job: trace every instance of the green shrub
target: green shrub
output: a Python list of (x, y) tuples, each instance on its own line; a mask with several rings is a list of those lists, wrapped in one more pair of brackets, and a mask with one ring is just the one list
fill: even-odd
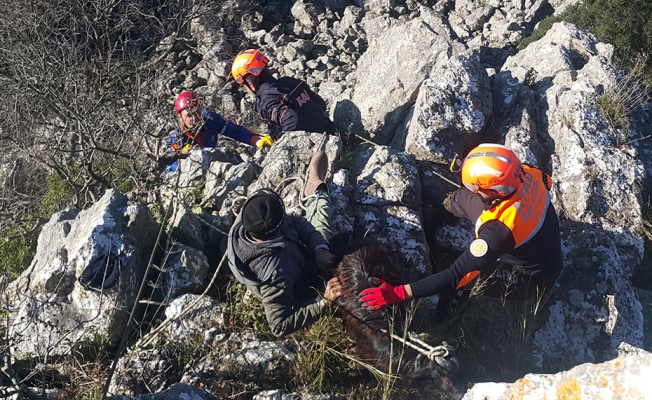
[(48, 188), (47, 192), (41, 201), (39, 207), (39, 215), (40, 215), (46, 218), (57, 212), (69, 206), (73, 203), (75, 192), (71, 184), (55, 173), (50, 173), (46, 178)]
[[(19, 234), (23, 232), (14, 231), (0, 237), (0, 275), (6, 275), (11, 280), (16, 279), (29, 265), (35, 255), (38, 235), (38, 232), (34, 232), (24, 235)], [(11, 238), (7, 242), (5, 238)]]
[(233, 277), (226, 292), (225, 320), (230, 328), (240, 330), (247, 330), (267, 334), (269, 330), (262, 302), (247, 292), (246, 286), (238, 282)]

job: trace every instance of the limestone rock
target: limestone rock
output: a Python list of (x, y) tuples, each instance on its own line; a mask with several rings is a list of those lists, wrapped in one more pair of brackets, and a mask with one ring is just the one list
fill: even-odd
[(631, 399), (640, 400), (649, 399), (649, 378), (652, 373), (652, 354), (645, 352), (638, 354), (614, 359), (600, 364), (585, 363), (566, 371), (551, 375), (528, 374), (513, 383), (478, 383), (465, 394), (464, 400), (500, 400), (515, 399), (573, 398), (580, 400), (605, 399)]
[(198, 335), (201, 335), (210, 330), (222, 326), (223, 320), (222, 305), (216, 300), (207, 296), (202, 297), (196, 294), (186, 294), (172, 300), (165, 310), (166, 319), (171, 320), (175, 320), (169, 326), (168, 330), (169, 338), (174, 341), (179, 341), (188, 339)]
[(406, 119), (407, 135), (403, 142), (400, 137), (396, 137), (392, 147), (405, 150), (407, 154), (414, 155), (417, 159), (449, 164), (455, 154), (462, 154), (470, 145), (478, 142), (478, 135), (491, 119), (493, 105), (488, 75), (475, 55), (460, 54), (452, 57), (444, 63), (437, 63), (431, 72), (431, 76), (422, 83), (413, 112)]
[[(375, 39), (369, 39), (369, 47), (358, 61), (355, 75), (356, 83), (351, 98), (342, 98), (335, 108), (333, 119), (345, 127), (353, 123), (354, 131), (366, 131), (375, 142), (386, 145), (393, 138), (395, 131), (416, 99), (421, 82), (430, 75), (433, 65), (439, 61), (445, 61), (462, 48), (450, 40), (450, 31), (440, 15), (424, 7), (419, 18), (389, 27), (378, 24), (377, 34), (367, 29), (367, 34)], [(382, 16), (379, 21), (385, 21)]]
[(173, 299), (183, 294), (190, 293), (201, 293), (208, 282), (207, 277), (209, 266), (207, 258), (201, 251), (189, 246), (179, 245), (174, 245), (167, 257), (161, 276), (161, 280), (163, 287), (163, 293), (166, 299)]
[[(9, 335), (14, 341), (13, 355), (18, 358), (29, 356), (52, 356), (68, 354), (71, 347), (83, 343), (97, 346), (112, 345), (119, 341), (127, 323), (127, 316), (135, 300), (156, 235), (158, 228), (148, 209), (135, 205), (128, 205), (126, 197), (109, 189), (98, 202), (86, 210), (55, 214), (48, 227), (42, 234), (50, 237), (40, 239), (36, 255), (30, 267), (15, 281), (10, 284), (6, 292), (11, 294), (8, 307), (11, 313)], [(53, 283), (54, 276), (59, 280), (57, 284)]]

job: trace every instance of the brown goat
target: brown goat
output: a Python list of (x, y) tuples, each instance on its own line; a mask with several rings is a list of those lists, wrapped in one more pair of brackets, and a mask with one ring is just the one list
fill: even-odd
[[(398, 341), (392, 344), (388, 331), (390, 327), (385, 311), (392, 309), (372, 310), (362, 305), (359, 299), (360, 292), (366, 288), (379, 286), (378, 282), (371, 277), (378, 277), (393, 285), (404, 284), (403, 277), (391, 261), (389, 256), (379, 245), (367, 243), (353, 252), (343, 255), (340, 262), (333, 271), (333, 275), (339, 278), (342, 285), (341, 296), (337, 299), (338, 312), (344, 322), (345, 328), (355, 341), (357, 355), (383, 372), (388, 372), (391, 361), (391, 371), (401, 377), (403, 385), (425, 389), (437, 389), (456, 399), (461, 398), (465, 390), (456, 374), (458, 364), (456, 358), (436, 359), (442, 363), (436, 362), (408, 347), (404, 348)], [(401, 337), (403, 329), (403, 319), (396, 317), (393, 326), (395, 333)], [(401, 358), (400, 351), (405, 351)]]

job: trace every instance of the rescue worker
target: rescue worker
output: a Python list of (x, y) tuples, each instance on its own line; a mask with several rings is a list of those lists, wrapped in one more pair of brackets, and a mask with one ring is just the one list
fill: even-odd
[(462, 187), (449, 195), (443, 203), (444, 207), (455, 216), (475, 222), (475, 239), (449, 268), (418, 281), (394, 287), (380, 280), (380, 287), (365, 289), (362, 293), (361, 302), (375, 310), (403, 300), (426, 297), (437, 294), (446, 298), (455, 297), (456, 291), (470, 288), (469, 283), (478, 276), (486, 280), (487, 289), (483, 294), (495, 297), (505, 296), (510, 299), (524, 299), (535, 293), (552, 287), (562, 268), (561, 240), (558, 218), (550, 199), (551, 177), (538, 169), (522, 164), (514, 153), (504, 146), (496, 144), (482, 144), (470, 152), (464, 160), (461, 169)]
[[(178, 123), (177, 128), (170, 132), (166, 141), (167, 150), (171, 153), (184, 154), (194, 146), (213, 148), (217, 146), (219, 135), (223, 135), (243, 143), (260, 148), (264, 146), (270, 146), (273, 142), (272, 137), (256, 135), (246, 128), (225, 119), (215, 112), (203, 109), (202, 105), (195, 93), (188, 91), (184, 91), (175, 98), (175, 111)], [(178, 160), (167, 168), (166, 172), (175, 171), (178, 167)]]
[(335, 133), (334, 125), (326, 115), (327, 110), (325, 101), (302, 81), (291, 77), (274, 78), (267, 66), (269, 61), (265, 55), (256, 49), (249, 49), (239, 53), (235, 58), (232, 65), (232, 75), (236, 82), (256, 97), (256, 107), (259, 117), (268, 125), (268, 134), (276, 141), (284, 132), (300, 130), (310, 132), (326, 132), (330, 134)]
[(321, 309), (340, 295), (341, 287), (338, 278), (332, 278), (327, 282), (323, 296), (319, 294), (324, 286), (323, 277), (328, 276), (327, 268), (334, 254), (330, 253), (328, 240), (332, 237), (330, 226), (331, 204), (324, 181), (328, 167), (326, 153), (318, 152), (311, 160), (308, 179), (304, 191), (307, 213), (306, 218), (286, 214), (282, 199), (273, 190), (261, 189), (252, 194), (246, 201), (228, 236), (228, 254), (229, 266), (235, 278), (246, 286), (262, 302), (271, 332), (277, 336), (287, 335), (310, 325), (319, 318)]

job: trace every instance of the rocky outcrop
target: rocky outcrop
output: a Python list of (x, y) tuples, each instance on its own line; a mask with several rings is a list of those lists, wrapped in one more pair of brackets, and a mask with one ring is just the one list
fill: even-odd
[(404, 123), (405, 136), (398, 134), (391, 146), (401, 150), (405, 150), (406, 154), (414, 155), (417, 159), (449, 164), (455, 154), (462, 154), (472, 146), (480, 141), (480, 133), (491, 120), (493, 108), (489, 79), (477, 56), (459, 53), (444, 62), (440, 61), (434, 66), (430, 77), (423, 81), (415, 104)]
[[(621, 341), (640, 348), (643, 344), (643, 317), (640, 304), (631, 285), (633, 267), (642, 261), (643, 241), (639, 228), (641, 223), (640, 192), (644, 175), (643, 167), (636, 159), (634, 149), (629, 146), (616, 147), (612, 139), (614, 134), (596, 103), (596, 98), (605, 87), (612, 87), (617, 83), (614, 68), (609, 59), (611, 53), (610, 46), (598, 42), (596, 38), (568, 24), (560, 23), (554, 25), (547, 35), (507, 61), (501, 71), (545, 94), (539, 107), (545, 116), (542, 131), (548, 131), (547, 149), (553, 153), (549, 164), (538, 156), (540, 164), (554, 173), (554, 206), (564, 218), (563, 225), (566, 270), (551, 298), (544, 324), (536, 333), (531, 350), (535, 367), (551, 371), (569, 368), (579, 363), (604, 361), (618, 354)], [(531, 149), (529, 138), (516, 147)], [(512, 136), (509, 144), (514, 146), (520, 138)], [(533, 63), (544, 57), (546, 63)]]
[(262, 163), (262, 171), (257, 179), (248, 189), (248, 195), (261, 188), (270, 188), (276, 191), (284, 200), (287, 212), (299, 215), (304, 214), (299, 204), (304, 195), (304, 188), (309, 164), (313, 154), (317, 151), (321, 150), (325, 151), (328, 157), (329, 167), (328, 177), (333, 171), (333, 163), (342, 152), (342, 145), (339, 137), (324, 134), (301, 132), (285, 133), (274, 145)]
[(441, 16), (428, 8), (422, 8), (420, 16), (408, 22), (395, 22), (387, 23), (387, 17), (378, 17), (379, 21), (375, 21), (366, 26), (369, 47), (358, 61), (355, 76), (355, 88), (348, 97), (339, 99), (333, 110), (332, 118), (345, 127), (352, 124), (354, 131), (366, 131), (373, 140), (380, 144), (387, 144), (392, 140), (396, 129), (403, 120), (409, 108), (415, 102), (421, 82), (429, 76), (434, 65), (447, 59), (464, 48), (451, 41), (449, 28)]
[(11, 283), (7, 289), (11, 320), (8, 334), (14, 344), (13, 355), (19, 358), (30, 356), (53, 356), (69, 354), (72, 348), (84, 344), (99, 346), (113, 345), (119, 341), (127, 323), (127, 317), (135, 300), (156, 235), (157, 226), (148, 209), (137, 205), (128, 205), (126, 197), (110, 189), (98, 202), (88, 209), (80, 211), (68, 211), (55, 214), (40, 237), (36, 255), (30, 267), (15, 281)]
[(424, 233), (421, 202), (421, 188), (418, 169), (414, 160), (403, 153), (386, 147), (376, 147), (360, 155), (352, 169), (356, 182), (352, 200), (352, 204), (355, 215), (355, 225), (357, 236), (372, 238), (385, 245), (401, 266), (406, 279), (414, 279), (432, 271), (429, 249)]
[(599, 364), (581, 364), (569, 370), (551, 375), (528, 374), (513, 383), (479, 383), (469, 390), (463, 400), (500, 400), (515, 399), (573, 398), (580, 400), (605, 399), (628, 399), (643, 400), (649, 398), (648, 383), (649, 377), (652, 372), (652, 354), (642, 351), (638, 354), (621, 357)]

